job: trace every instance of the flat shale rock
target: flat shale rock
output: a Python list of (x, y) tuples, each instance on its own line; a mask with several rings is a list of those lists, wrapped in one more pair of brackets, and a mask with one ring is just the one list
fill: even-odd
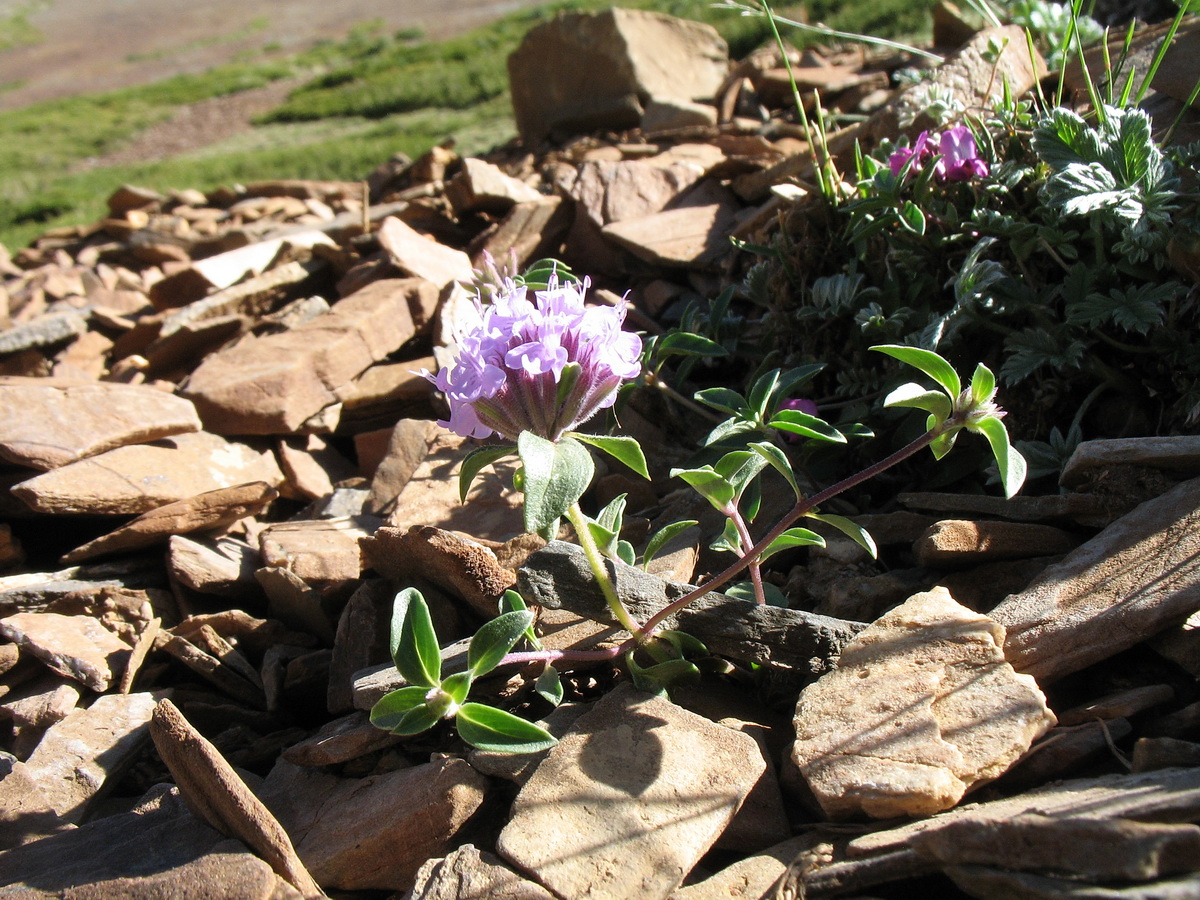
[(334, 304), (328, 312), (285, 332), (249, 338), (207, 357), (181, 387), (181, 393), (193, 401), (207, 429), (222, 434), (285, 434), (298, 431), (309, 418), (340, 401), (355, 377), (412, 338), (429, 316), (436, 301), (436, 288), (422, 279), (383, 279), (372, 283)]
[(613, 9), (594, 14), (567, 13), (530, 30), (507, 62), (517, 128), (526, 146), (535, 146), (550, 134), (636, 127), (644, 114), (643, 100), (696, 100), (714, 97), (728, 71), (728, 47), (711, 26), (641, 10)]
[(430, 282), (439, 293), (453, 282), (473, 283), (474, 275), (470, 260), (465, 252), (447, 246), (417, 231), (401, 219), (389, 216), (381, 223), (377, 233), (378, 240), (393, 264), (402, 271), (410, 275)]
[(649, 215), (612, 223), (602, 229), (602, 234), (640, 259), (656, 265), (692, 269), (715, 270), (729, 252), (729, 235), (734, 229), (741, 205), (728, 189), (716, 182), (704, 182), (669, 209)]
[(534, 187), (508, 175), (496, 165), (476, 158), (462, 159), (462, 168), (446, 185), (447, 198), (458, 213), (483, 212), (501, 215), (518, 203), (536, 201), (542, 196)]
[(726, 827), (766, 766), (754, 739), (623, 685), (599, 700), (547, 755), (517, 795), (510, 820), (498, 838), (497, 852), (561, 897), (634, 898), (652, 900), (669, 896)]
[(243, 518), (264, 512), (280, 494), (264, 481), (252, 483), (206, 492), (195, 497), (158, 507), (143, 514), (125, 525), (65, 554), (61, 561), (66, 564), (79, 562), (102, 555), (144, 548), (168, 541), (173, 536), (226, 527)]
[(245, 900), (298, 900), (302, 895), (276, 876), (267, 863), (247, 851), (243, 845), (229, 841), (188, 812), (174, 789), (144, 800), (134, 811), (97, 819), (78, 828), (0, 854), (0, 897), (4, 900), (59, 900), (65, 896), (78, 900)]
[(14, 485), (12, 492), (37, 512), (121, 515), (144, 513), (169, 503), (185, 500), (209, 491), (260, 481), (274, 487), (284, 478), (272, 454), (205, 432), (168, 437), (150, 444), (125, 446), (54, 469)]
[(38, 469), (51, 469), (128, 444), (144, 443), (173, 435), (201, 430), (200, 421), (191, 402), (164, 391), (146, 386), (96, 382), (86, 383), (54, 378), (0, 377), (0, 457), (14, 463)]
[(539, 885), (523, 878), (506, 867), (493, 854), (480, 852), (474, 845), (467, 844), (443, 858), (428, 860), (419, 871), (409, 900), (554, 900), (554, 895)]
[(998, 777), (1056, 722), (1033, 678), (1015, 673), (1002, 654), (1003, 629), (990, 619), (958, 605), (944, 588), (915, 596), (882, 617), (846, 645), (836, 668), (801, 693), (794, 721), (797, 739), (789, 755), (827, 815), (838, 818), (865, 814), (876, 818), (929, 815), (953, 806), (975, 784)]
[(97, 692), (105, 691), (122, 670), (132, 647), (90, 615), (67, 615), (45, 612), (31, 612), (12, 615), (0, 620), (0, 635), (20, 646), (22, 651), (38, 659), (54, 671), (76, 680)]
[(418, 870), (429, 859), (447, 854), (455, 833), (483, 802), (487, 781), (461, 759), (437, 759), (426, 764), (361, 779), (344, 779), (316, 769), (304, 769), (279, 761), (262, 786), (261, 796), (293, 838), (301, 858), (318, 883), (329, 889), (402, 891), (412, 887)]
[(1018, 671), (1031, 674), (1044, 684), (1112, 656), (1158, 633), (1200, 608), (1200, 479), (1192, 479), (1141, 505), (1053, 565), (1022, 592), (1009, 596), (991, 611), (991, 616), (1006, 629), (1005, 655)]

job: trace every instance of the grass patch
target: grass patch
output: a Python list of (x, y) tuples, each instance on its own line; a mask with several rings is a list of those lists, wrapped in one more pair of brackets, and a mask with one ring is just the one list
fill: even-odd
[(29, 21), (29, 16), (49, 6), (50, 0), (28, 0), (26, 2), (18, 4), (12, 12), (0, 19), (0, 53), (20, 47), (41, 44), (45, 39), (45, 35)]

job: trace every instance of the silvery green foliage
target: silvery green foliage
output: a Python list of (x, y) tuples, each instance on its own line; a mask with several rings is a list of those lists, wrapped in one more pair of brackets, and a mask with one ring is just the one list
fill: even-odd
[[(1066, 39), (1070, 33), (1072, 16), (1069, 6), (1044, 0), (1004, 0), (1004, 18), (1009, 22), (1026, 28), (1034, 35), (1039, 47), (1043, 52), (1051, 71), (1057, 71), (1074, 50), (1074, 40), (1069, 45)], [(1075, 18), (1079, 36), (1085, 47), (1103, 38), (1104, 28), (1100, 23), (1086, 15), (1078, 14)]]
[(1179, 183), (1172, 166), (1152, 137), (1150, 119), (1143, 110), (1108, 107), (1095, 128), (1074, 112), (1061, 107), (1051, 110), (1033, 131), (1033, 150), (1052, 171), (1041, 190), (1045, 203), (1068, 216), (1089, 216), (1096, 226), (1115, 228), (1119, 237), (1114, 249), (1138, 263), (1164, 250), (1169, 239), (1171, 216), (1178, 209), (1177, 194)]

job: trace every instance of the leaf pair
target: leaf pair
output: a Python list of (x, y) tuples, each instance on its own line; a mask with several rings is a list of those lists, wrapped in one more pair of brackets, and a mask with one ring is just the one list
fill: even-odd
[(459, 734), (465, 742), (480, 749), (507, 752), (530, 752), (548, 748), (557, 741), (542, 728), (502, 710), (466, 699), (473, 680), (493, 670), (521, 638), (531, 632), (533, 613), (523, 608), (503, 613), (480, 628), (469, 644), (466, 671), (443, 676), (441, 650), (426, 601), (416, 589), (408, 588), (396, 595), (391, 623), (391, 653), (397, 669), (408, 685), (387, 694), (373, 706), (369, 717), (373, 725), (400, 735), (413, 735), (433, 727), (440, 719), (455, 719)]
[(984, 364), (978, 364), (967, 389), (963, 390), (959, 376), (948, 362), (936, 353), (917, 347), (897, 345), (880, 345), (872, 348), (920, 370), (933, 379), (941, 390), (929, 390), (916, 383), (904, 384), (894, 390), (884, 401), (884, 407), (911, 407), (928, 411), (927, 430), (938, 432), (929, 446), (938, 460), (949, 452), (961, 430), (982, 434), (988, 441), (997, 464), (1006, 497), (1013, 497), (1023, 484), (1027, 473), (1026, 461), (1010, 442), (1002, 418), (1005, 413), (995, 405), (996, 383), (994, 374)]

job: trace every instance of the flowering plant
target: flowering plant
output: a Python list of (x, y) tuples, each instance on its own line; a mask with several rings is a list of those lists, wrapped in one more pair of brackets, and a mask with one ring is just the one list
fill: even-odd
[[(926, 373), (940, 390), (909, 384), (892, 393), (885, 405), (923, 409), (928, 413), (926, 432), (884, 460), (824, 490), (807, 496), (781, 444), (787, 435), (843, 445), (859, 426), (836, 428), (820, 418), (813, 402), (788, 396), (823, 368), (819, 365), (771, 371), (757, 378), (746, 397), (726, 387), (697, 391), (696, 402), (731, 415), (711, 432), (705, 445), (714, 450), (729, 440), (746, 444), (723, 454), (715, 464), (672, 470), (729, 519), (719, 543), (738, 557), (726, 570), (667, 605), (641, 624), (626, 609), (611, 575), (608, 558), (634, 563), (635, 549), (620, 538), (625, 497), (618, 497), (591, 519), (578, 504), (595, 471), (587, 444), (611, 455), (648, 478), (643, 451), (632, 438), (582, 434), (573, 430), (601, 409), (612, 406), (620, 384), (641, 374), (640, 338), (622, 331), (625, 305), (588, 307), (583, 303), (588, 281), (559, 280), (557, 267), (529, 300), (531, 282), (506, 278), (488, 306), (478, 300), (472, 321), (459, 332), (455, 358), (430, 380), (445, 392), (452, 414), (442, 424), (469, 438), (499, 436), (509, 443), (478, 448), (463, 463), (459, 491), (464, 497), (475, 475), (485, 465), (515, 451), (523, 463), (513, 485), (524, 494), (526, 529), (554, 538), (562, 516), (568, 518), (613, 619), (629, 636), (608, 649), (585, 651), (548, 650), (532, 630), (533, 616), (515, 591), (504, 592), (498, 612), (470, 641), (465, 670), (444, 674), (439, 644), (425, 599), (411, 587), (397, 595), (392, 622), (392, 656), (406, 685), (383, 696), (372, 709), (371, 722), (396, 734), (411, 735), (453, 718), (462, 739), (478, 748), (526, 752), (551, 746), (555, 739), (538, 726), (492, 706), (466, 700), (474, 680), (502, 665), (535, 662), (543, 666), (534, 690), (554, 704), (563, 698), (562, 684), (553, 664), (561, 658), (612, 660), (624, 654), (627, 670), (641, 689), (656, 690), (699, 677), (707, 649), (693, 637), (662, 628), (662, 623), (699, 597), (726, 584), (743, 569), (750, 572), (749, 589), (737, 593), (767, 603), (760, 563), (783, 549), (824, 544), (821, 535), (794, 524), (806, 517), (836, 527), (873, 552), (871, 537), (848, 518), (818, 512), (818, 505), (927, 447), (940, 459), (963, 429), (983, 435), (990, 445), (1010, 497), (1024, 480), (1025, 463), (1008, 442), (991, 372), (981, 364), (965, 390), (951, 366), (932, 352), (913, 347), (889, 346), (875, 348)], [(782, 475), (796, 496), (795, 506), (764, 534), (756, 537), (750, 527), (758, 508), (756, 479), (769, 468)], [(671, 535), (695, 522), (670, 525), (646, 542), (643, 565)], [(521, 641), (533, 649), (513, 651)]]

